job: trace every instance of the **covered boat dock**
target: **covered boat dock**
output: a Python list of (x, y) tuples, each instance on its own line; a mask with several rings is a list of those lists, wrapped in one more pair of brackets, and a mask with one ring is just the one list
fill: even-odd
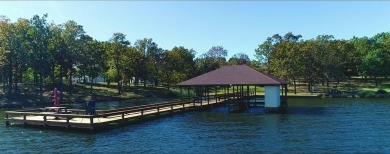
[[(263, 103), (266, 111), (282, 111), (287, 108), (287, 82), (262, 72), (260, 72), (245, 65), (234, 65), (230, 66), (226, 66), (221, 68), (204, 74), (182, 82), (176, 85), (180, 88), (182, 99), (186, 99), (185, 95), (185, 91), (187, 91), (186, 97), (190, 95), (190, 91), (195, 91), (195, 94), (198, 99), (194, 101), (206, 101), (208, 102), (213, 99), (226, 99), (228, 103), (236, 105), (241, 108)], [(259, 88), (264, 88), (264, 97), (257, 92)], [(216, 97), (210, 97), (210, 94)]]
[[(61, 107), (55, 107), (58, 112), (48, 112), (54, 107), (48, 107), (41, 109), (36, 109), (9, 111), (5, 111), (5, 121), (7, 127), (14, 124), (31, 125), (49, 127), (71, 128), (93, 130), (97, 130), (110, 128), (128, 124), (130, 123), (139, 122), (188, 111), (209, 109), (221, 105), (233, 105), (233, 110), (240, 109), (246, 109), (251, 106), (264, 106), (267, 111), (282, 111), (287, 108), (287, 85), (285, 81), (276, 78), (257, 71), (245, 65), (235, 65), (231, 66), (226, 66), (177, 84), (181, 92), (181, 100), (154, 104), (141, 105), (109, 110), (98, 110), (88, 113), (84, 110), (76, 109), (69, 109)], [(260, 87), (264, 87), (264, 96), (260, 95), (256, 92)], [(187, 89), (187, 97), (183, 97), (185, 92), (182, 91)], [(195, 92), (195, 96), (189, 94), (190, 91)]]

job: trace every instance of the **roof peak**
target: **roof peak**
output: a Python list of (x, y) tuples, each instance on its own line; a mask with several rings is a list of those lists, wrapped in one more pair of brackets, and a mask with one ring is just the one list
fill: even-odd
[(227, 65), (229, 66), (224, 66), (218, 69), (214, 70), (177, 84), (177, 86), (210, 86), (231, 85), (277, 85), (286, 84), (286, 82), (282, 80), (270, 75), (263, 72), (260, 72), (246, 65)]

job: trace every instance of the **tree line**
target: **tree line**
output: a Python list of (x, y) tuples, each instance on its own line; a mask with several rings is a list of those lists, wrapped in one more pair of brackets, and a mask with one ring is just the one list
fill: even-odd
[(330, 80), (338, 82), (344, 77), (359, 75), (364, 77), (367, 83), (367, 77), (373, 77), (377, 86), (380, 78), (384, 76), (385, 80), (390, 73), (390, 33), (380, 33), (370, 38), (366, 37), (354, 37), (349, 40), (336, 39), (331, 35), (318, 35), (315, 39), (303, 40), (301, 35), (295, 35), (290, 32), (283, 36), (276, 34), (268, 38), (255, 49), (256, 65), (264, 70), (268, 73), (282, 78), (293, 83), (296, 94), (296, 81), (299, 80), (308, 83), (310, 92), (312, 84), (319, 83), (329, 85)]
[[(227, 59), (228, 51), (222, 46), (213, 46), (206, 52), (195, 58), (196, 51), (182, 46), (169, 49), (163, 49), (151, 38), (139, 39), (132, 44), (122, 32), (115, 33), (106, 41), (98, 41), (87, 35), (82, 26), (71, 20), (61, 24), (49, 23), (47, 20), (48, 14), (42, 16), (35, 15), (30, 19), (19, 18), (16, 22), (12, 22), (5, 16), (0, 16), (0, 80), (3, 84), (3, 91), (9, 94), (19, 94), (19, 83), (29, 83), (39, 86), (39, 95), (43, 98), (43, 88), (45, 84), (51, 84), (61, 91), (67, 91), (68, 95), (72, 95), (72, 79), (76, 76), (83, 79), (82, 83), (90, 84), (92, 93), (93, 80), (102, 75), (108, 84), (115, 83), (119, 94), (122, 93), (123, 86), (127, 86), (131, 82), (137, 85), (141, 84), (145, 86), (152, 84), (156, 86), (162, 85), (169, 88), (177, 83), (193, 77), (219, 68), (226, 65), (248, 65), (258, 70), (262, 70), (272, 75), (277, 76), (288, 81), (296, 86), (297, 81), (309, 83), (309, 91), (311, 85), (318, 83), (327, 84), (332, 81), (340, 81), (343, 77), (357, 75), (374, 78), (377, 85), (380, 77), (387, 78), (390, 72), (390, 33), (380, 33), (370, 38), (366, 37), (354, 37), (349, 40), (334, 39), (333, 35), (319, 35), (315, 39), (303, 40), (301, 35), (295, 35), (290, 32), (283, 36), (276, 34), (268, 38), (255, 49), (255, 59), (251, 60), (247, 54), (239, 53)], [(70, 89), (63, 89), (65, 83)], [(62, 94), (60, 98), (62, 102)]]
[[(169, 87), (177, 83), (195, 76), (218, 68), (230, 64), (250, 64), (249, 57), (243, 53), (237, 54), (228, 60), (226, 60), (227, 54), (227, 50), (220, 46), (214, 46), (199, 58), (195, 58), (196, 52), (197, 51), (180, 46), (168, 50), (160, 48), (156, 42), (151, 38), (146, 38), (140, 39), (132, 44), (127, 39), (125, 34), (119, 32), (113, 34), (111, 38), (106, 41), (98, 41), (87, 35), (82, 26), (71, 20), (61, 24), (57, 24), (47, 21), (48, 14), (41, 16), (35, 15), (30, 19), (19, 18), (16, 22), (12, 22), (5, 16), (0, 16), (0, 80), (3, 84), (3, 91), (9, 94), (19, 94), (19, 83), (27, 83), (39, 86), (39, 95), (43, 101), (43, 89), (44, 85), (51, 84), (59, 89), (59, 91), (67, 91), (70, 96), (72, 95), (72, 85), (74, 76), (83, 79), (82, 83), (90, 84), (91, 88), (90, 93), (92, 93), (93, 80), (100, 76), (104, 77), (108, 85), (115, 82), (118, 89), (118, 94), (122, 93), (123, 86), (129, 85), (131, 81), (134, 85), (142, 84), (147, 87), (147, 84), (162, 85)], [(70, 89), (63, 89), (65, 83)], [(60, 95), (61, 102), (64, 95)]]

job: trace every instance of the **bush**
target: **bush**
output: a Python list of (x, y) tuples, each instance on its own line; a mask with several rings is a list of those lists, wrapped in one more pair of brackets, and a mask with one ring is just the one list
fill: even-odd
[(379, 90), (374, 94), (388, 95), (387, 94), (389, 93), (385, 91), (386, 90), (381, 89)]
[(372, 93), (368, 93), (370, 94), (367, 94), (365, 98), (376, 98), (376, 95)]
[(382, 94), (376, 94), (376, 98), (386, 98), (386, 95)]
[(359, 99), (360, 98), (366, 98), (367, 94), (366, 92), (358, 92)]

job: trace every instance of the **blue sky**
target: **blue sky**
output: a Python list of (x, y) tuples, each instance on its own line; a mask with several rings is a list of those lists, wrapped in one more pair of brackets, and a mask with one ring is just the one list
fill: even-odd
[(314, 2), (306, 1), (215, 1), (150, 1), (146, 2), (134, 1), (68, 1), (28, 1), (22, 2), (0, 1), (0, 15), (6, 15), (13, 22), (20, 18), (31, 18), (36, 14), (41, 15), (48, 12), (48, 20), (58, 24), (73, 20), (83, 26), (87, 34), (100, 41), (106, 41), (116, 32), (123, 32), (132, 44), (138, 39), (151, 38), (163, 49), (171, 49), (175, 46), (182, 46), (195, 49), (199, 55), (208, 51), (212, 46), (223, 45), (228, 51), (228, 58), (236, 53), (243, 52), (253, 58), (255, 53), (254, 49), (268, 37), (277, 34), (283, 35), (288, 32), (302, 35), (304, 40), (314, 38), (318, 35), (327, 34), (334, 35), (336, 39), (349, 39), (355, 36), (361, 37), (366, 36), (371, 37), (378, 33), (390, 31), (390, 2), (384, 1), (318, 1)]

